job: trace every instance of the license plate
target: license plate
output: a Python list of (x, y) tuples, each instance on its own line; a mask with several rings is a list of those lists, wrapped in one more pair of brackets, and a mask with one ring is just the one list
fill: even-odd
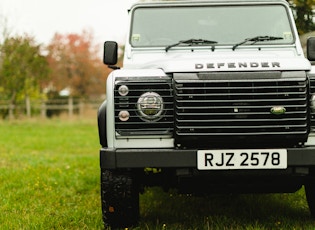
[(287, 168), (287, 149), (233, 149), (231, 150), (199, 150), (197, 153), (197, 166), (199, 170), (215, 170), (238, 169), (283, 169)]

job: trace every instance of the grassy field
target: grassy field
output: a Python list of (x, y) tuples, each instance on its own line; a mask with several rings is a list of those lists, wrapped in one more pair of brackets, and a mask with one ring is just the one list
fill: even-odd
[[(103, 229), (101, 217), (101, 207), (99, 193), (99, 147), (96, 120), (87, 120), (63, 121), (54, 119), (46, 121), (0, 121), (0, 229)], [(140, 226), (135, 229), (180, 229), (184, 230), (191, 229), (315, 229), (315, 222), (310, 219), (303, 189), (294, 194), (256, 195), (240, 195), (210, 196), (206, 198), (201, 198), (183, 195), (179, 195), (174, 192), (165, 193), (157, 188), (150, 188), (140, 198), (141, 219)]]

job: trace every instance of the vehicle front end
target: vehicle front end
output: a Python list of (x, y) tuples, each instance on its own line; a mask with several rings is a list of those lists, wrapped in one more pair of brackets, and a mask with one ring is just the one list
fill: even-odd
[[(130, 12), (130, 29), (125, 48), (124, 68), (112, 72), (107, 79), (107, 99), (99, 109), (100, 159), (102, 174), (102, 195), (103, 215), (104, 223), (113, 226), (128, 226), (135, 225), (139, 217), (139, 191), (142, 186), (161, 186), (167, 189), (172, 187), (177, 188), (179, 192), (196, 194), (244, 192), (294, 192), (306, 184), (308, 201), (313, 217), (315, 212), (315, 185), (314, 180), (315, 152), (314, 125), (315, 77), (309, 61), (304, 57), (290, 8), (285, 1), (208, 1), (198, 2), (184, 1), (180, 2), (143, 3), (134, 5)], [(115, 63), (107, 54), (116, 49), (116, 43), (105, 43), (105, 63), (111, 65)], [(121, 208), (122, 203), (128, 203)]]

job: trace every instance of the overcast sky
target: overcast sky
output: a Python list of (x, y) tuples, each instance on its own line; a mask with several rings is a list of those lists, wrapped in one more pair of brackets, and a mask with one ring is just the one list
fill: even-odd
[(38, 43), (48, 44), (56, 32), (63, 34), (70, 33), (81, 33), (83, 29), (92, 29), (96, 43), (102, 43), (106, 40), (115, 40), (122, 44), (125, 40), (127, 21), (127, 11), (133, 3), (138, 2), (135, 0), (0, 0), (0, 16), (1, 22), (0, 26), (3, 26), (4, 19), (7, 21), (8, 27), (13, 35), (26, 33), (33, 36)]

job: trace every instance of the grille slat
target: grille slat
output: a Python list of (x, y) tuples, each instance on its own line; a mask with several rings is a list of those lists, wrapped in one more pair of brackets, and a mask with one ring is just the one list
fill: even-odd
[[(210, 107), (213, 111), (213, 109), (217, 109), (221, 108), (224, 109), (239, 108), (244, 108), (242, 109), (250, 108), (254, 108), (252, 109), (259, 108), (271, 108), (271, 106), (276, 106), (271, 104), (270, 105), (260, 106), (239, 106), (237, 105), (233, 106), (229, 106), (221, 105), (223, 106), (217, 105), (209, 105), (208, 103), (204, 106), (200, 106), (200, 104), (199, 102), (198, 106), (194, 107), (190, 105), (191, 106), (180, 106), (176, 107), (185, 110), (189, 109), (193, 110), (202, 109), (206, 109)], [(287, 105), (286, 108), (305, 108), (306, 104), (302, 104), (300, 105)], [(186, 101), (188, 104), (188, 102), (192, 104), (193, 102)], [(302, 110), (300, 111), (304, 111), (306, 110)], [(305, 100), (304, 101), (305, 103)]]
[[(270, 104), (278, 102), (282, 104), (288, 102), (288, 105), (292, 104), (292, 100), (294, 102), (299, 102), (304, 101), (305, 104), (305, 98), (300, 97), (296, 99), (289, 99), (285, 98), (281, 99), (270, 99), (266, 98), (266, 95), (264, 95), (264, 98), (259, 99), (257, 96), (256, 99), (253, 99), (247, 97), (249, 96), (239, 99), (228, 99), (225, 97), (221, 96), (220, 97), (222, 97), (222, 101), (219, 97), (216, 97), (213, 99), (205, 98), (207, 99), (203, 99), (199, 98), (197, 101), (192, 95), (190, 98), (190, 100), (188, 97), (184, 99), (182, 97), (178, 97), (177, 100), (178, 103), (182, 102), (185, 103), (185, 102), (194, 103), (198, 102), (203, 103), (221, 103), (228, 102), (230, 105), (231, 103), (229, 102), (233, 102), (235, 103), (240, 102), (244, 102), (244, 98), (245, 100), (246, 98), (247, 102), (258, 102), (259, 104), (263, 104), (270, 103)], [(208, 106), (211, 106), (213, 104), (208, 104)]]
[[(209, 123), (228, 122), (240, 122), (244, 123), (257, 122), (267, 122), (271, 123), (280, 122), (288, 122), (301, 121), (305, 121), (306, 117), (302, 118), (297, 118), (287, 119), (289, 118), (283, 119), (275, 119), (271, 121), (269, 120), (271, 119), (234, 119), (215, 119), (217, 120), (212, 119), (194, 120), (196, 119), (188, 120), (178, 119), (176, 120), (183, 123), (186, 122), (191, 122), (192, 124), (196, 124), (200, 123), (201, 124), (205, 123)], [(258, 125), (259, 124), (256, 125), (256, 129)], [(178, 127), (180, 127), (179, 124)], [(265, 125), (264, 125), (265, 127), (267, 126)], [(194, 127), (196, 127), (195, 125)]]
[[(264, 96), (268, 95), (273, 96), (280, 96), (282, 95), (278, 92), (271, 92), (257, 93), (253, 92), (243, 93), (236, 93), (228, 92), (230, 96)], [(280, 93), (287, 95), (285, 96), (296, 95), (305, 95), (306, 91), (302, 92), (282, 92)], [(203, 92), (202, 97), (211, 97), (222, 96), (222, 93), (204, 93)], [(177, 96), (182, 97), (195, 97), (202, 96), (199, 94), (195, 94), (191, 93), (187, 94), (181, 94), (179, 92)], [(284, 96), (283, 94), (282, 96)]]
[[(276, 134), (268, 132), (250, 132), (252, 133), (237, 132), (233, 133), (233, 135), (229, 132), (224, 133), (224, 132), (217, 133), (216, 135), (210, 135), (207, 133), (202, 133), (198, 134), (198, 136), (205, 137), (210, 140), (209, 143), (212, 143), (211, 140), (214, 137), (218, 137), (222, 138), (223, 136), (231, 138), (235, 136), (238, 136), (243, 138), (246, 137), (253, 136), (258, 137), (263, 136), (276, 137), (283, 136), (289, 134), (286, 132), (277, 132)], [(306, 133), (303, 131), (296, 131), (296, 135), (301, 134), (299, 135), (303, 135)], [(197, 134), (190, 133), (185, 135), (186, 136), (195, 137), (196, 135)], [(199, 145), (200, 146), (202, 146), (202, 140), (200, 140)], [(227, 144), (223, 146), (226, 147), (231, 143), (226, 143)], [(236, 141), (232, 139), (231, 139), (228, 141)], [(217, 142), (217, 138), (212, 140), (216, 140)], [(266, 145), (269, 143), (265, 143)]]

